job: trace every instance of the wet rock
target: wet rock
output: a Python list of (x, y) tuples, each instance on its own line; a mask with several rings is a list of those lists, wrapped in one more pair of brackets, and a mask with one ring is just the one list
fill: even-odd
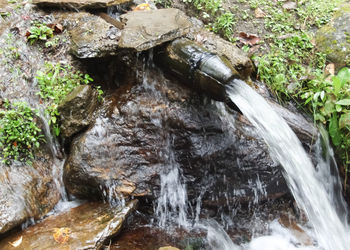
[(203, 192), (203, 204), (210, 206), (225, 205), (238, 200), (247, 201), (278, 197), (289, 192), (280, 169), (274, 161), (270, 158), (267, 147), (249, 123), (241, 116), (236, 113), (228, 113), (225, 107), (205, 101), (205, 98), (182, 86), (179, 82), (174, 83), (152, 72), (145, 73), (148, 84), (129, 85), (119, 89), (110, 100), (106, 102), (94, 125), (73, 141), (71, 153), (65, 166), (64, 181), (69, 192), (79, 197), (103, 196), (103, 189), (125, 195), (156, 197), (159, 190), (159, 174), (177, 164), (182, 170), (187, 182), (192, 184), (187, 186), (189, 198), (197, 197)]
[(98, 92), (89, 85), (80, 85), (73, 90), (63, 101), (58, 107), (58, 110), (60, 114), (61, 124), (61, 132), (63, 137), (68, 138), (75, 134), (79, 132), (93, 122), (93, 114), (96, 109), (98, 105)]
[[(21, 237), (23, 241), (19, 247), (21, 249), (100, 249), (105, 241), (119, 233), (125, 220), (132, 211), (136, 208), (137, 200), (134, 200), (127, 203), (126, 207), (112, 207), (105, 203), (87, 203), (58, 215), (54, 215), (47, 218), (38, 224), (32, 226), (21, 232), (11, 235), (0, 242), (0, 249), (14, 249), (8, 242), (12, 242)], [(53, 236), (56, 230), (62, 228), (67, 228), (67, 242), (63, 243), (56, 242)]]
[(242, 79), (248, 79), (253, 74), (255, 70), (254, 66), (252, 62), (246, 53), (231, 43), (223, 39), (219, 36), (213, 33), (206, 30), (203, 25), (196, 23), (199, 21), (193, 18), (191, 20), (194, 28), (191, 28), (191, 32), (186, 35), (186, 37), (200, 44), (210, 51), (217, 54), (222, 57), (226, 58), (236, 70), (240, 75)]
[(59, 193), (52, 175), (53, 169), (56, 166), (52, 159), (46, 155), (37, 154), (37, 159), (33, 161), (32, 165), (21, 163), (15, 163), (10, 166), (6, 166), (1, 163), (0, 170), (0, 233), (3, 233), (21, 224), (30, 219), (39, 219), (51, 210), (56, 204), (60, 197)]
[(339, 69), (347, 65), (350, 65), (350, 37), (349, 33), (350, 21), (350, 3), (341, 5), (339, 9), (334, 15), (333, 19), (330, 23), (319, 29), (316, 35), (316, 41), (318, 49), (327, 54), (327, 58), (332, 62), (335, 63), (336, 68)]
[(110, 6), (113, 6), (133, 2), (130, 0), (88, 0), (90, 1), (82, 0), (33, 0), (33, 4), (35, 4), (39, 6), (40, 7), (45, 7), (70, 8), (75, 10), (78, 9), (95, 9), (106, 8)]
[(155, 51), (154, 59), (157, 64), (162, 69), (171, 73), (186, 83), (194, 89), (201, 91), (215, 100), (225, 101), (225, 89), (224, 85), (234, 78), (238, 78), (238, 74), (226, 58), (220, 57), (209, 51), (199, 44), (187, 39), (177, 39), (165, 47)]
[(164, 9), (144, 11), (140, 11), (130, 12), (120, 17), (125, 24), (125, 28), (122, 30), (122, 34), (118, 45), (122, 48), (131, 48), (140, 51), (147, 50), (151, 48), (184, 35), (188, 32), (191, 25), (188, 17), (184, 13), (177, 9), (168, 8), (170, 9)]
[(68, 29), (71, 36), (71, 52), (79, 58), (88, 58), (103, 57), (107, 56), (116, 55), (118, 51), (118, 41), (121, 34), (119, 29), (107, 22), (103, 19), (101, 17), (84, 12), (78, 13), (71, 13), (69, 18), (75, 21), (74, 28)]

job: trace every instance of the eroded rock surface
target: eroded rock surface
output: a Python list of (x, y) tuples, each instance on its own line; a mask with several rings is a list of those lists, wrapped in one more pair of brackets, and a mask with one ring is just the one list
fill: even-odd
[[(55, 216), (50, 216), (38, 224), (32, 226), (21, 232), (12, 235), (0, 241), (0, 249), (14, 249), (8, 242), (13, 242), (22, 236), (22, 242), (17, 249), (100, 249), (105, 241), (111, 237), (119, 233), (125, 220), (132, 211), (136, 208), (137, 200), (133, 200), (127, 203), (125, 207), (112, 207), (108, 204), (104, 203), (87, 203), (63, 213)], [(56, 230), (62, 228), (67, 228), (67, 242), (63, 243), (56, 242), (53, 236)]]
[(69, 94), (67, 96), (58, 107), (58, 110), (60, 114), (61, 124), (60, 128), (62, 133), (62, 137), (68, 138), (79, 132), (93, 122), (93, 113), (98, 105), (98, 92), (88, 85), (81, 85), (77, 87)]
[(65, 7), (63, 8), (80, 9), (95, 9), (106, 8), (110, 6), (113, 6), (131, 2), (131, 0), (33, 0), (33, 3), (41, 7), (56, 7), (60, 8)]
[(350, 65), (350, 37), (349, 33), (350, 21), (350, 4), (347, 3), (340, 6), (339, 10), (335, 13), (332, 21), (328, 24), (323, 27), (317, 32), (316, 36), (316, 40), (317, 46), (323, 53), (327, 54), (327, 58), (332, 62), (334, 62), (338, 70), (339, 69), (347, 65)]
[(204, 191), (203, 204), (210, 205), (225, 205), (229, 196), (232, 202), (237, 199), (251, 201), (261, 180), (261, 188), (256, 195), (262, 199), (280, 196), (288, 192), (281, 173), (280, 169), (269, 156), (268, 150), (265, 144), (245, 118), (236, 113), (228, 114), (225, 107), (208, 102), (196, 93), (182, 86), (179, 82), (172, 83), (152, 71), (146, 74), (148, 84), (144, 84), (125, 86), (117, 91), (112, 98), (108, 101), (98, 117), (94, 126), (73, 141), (71, 153), (65, 167), (64, 179), (67, 189), (74, 195), (81, 197), (88, 197), (92, 195), (102, 195), (102, 190), (106, 188), (113, 189), (123, 195), (146, 196), (156, 197), (159, 190), (159, 174), (176, 164), (182, 169), (186, 180), (192, 184), (187, 187), (190, 198), (196, 197)]
[(191, 25), (188, 17), (184, 13), (177, 9), (168, 8), (170, 9), (164, 9), (144, 11), (129, 12), (121, 16), (122, 21), (125, 23), (125, 27), (122, 31), (122, 34), (119, 43), (120, 48), (131, 48), (140, 51), (147, 50), (151, 48), (184, 35), (188, 32)]
[(0, 233), (3, 233), (11, 229), (32, 218), (38, 219), (43, 216), (53, 208), (59, 200), (60, 196), (52, 175), (54, 164), (53, 160), (47, 155), (41, 155), (39, 154), (36, 160), (33, 161), (32, 165), (23, 163), (13, 164), (10, 166), (6, 166), (1, 163), (0, 170)]
[(69, 13), (69, 19), (74, 20), (75, 24), (70, 25), (72, 28), (69, 27), (69, 32), (71, 36), (71, 50), (73, 54), (79, 58), (88, 58), (103, 57), (107, 56), (116, 55), (118, 51), (118, 41), (121, 34), (120, 30), (100, 17), (86, 12), (81, 12), (77, 13)]

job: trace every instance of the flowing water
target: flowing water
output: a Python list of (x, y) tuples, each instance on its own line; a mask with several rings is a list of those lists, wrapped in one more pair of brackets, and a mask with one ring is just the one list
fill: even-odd
[(298, 205), (306, 214), (313, 227), (319, 246), (325, 249), (334, 250), (348, 249), (349, 244), (348, 227), (344, 219), (347, 214), (338, 214), (337, 211), (342, 210), (343, 201), (338, 202), (338, 208), (336, 208), (332, 200), (342, 198), (335, 196), (336, 191), (329, 191), (334, 189), (334, 185), (324, 185), (328, 180), (317, 174), (316, 170), (297, 137), (284, 120), (272, 110), (265, 100), (244, 82), (240, 80), (233, 80), (227, 88), (228, 97), (236, 104), (243, 113), (258, 130), (260, 134), (268, 144), (271, 156), (276, 160), (281, 163), (285, 171), (284, 176), (295, 199)]

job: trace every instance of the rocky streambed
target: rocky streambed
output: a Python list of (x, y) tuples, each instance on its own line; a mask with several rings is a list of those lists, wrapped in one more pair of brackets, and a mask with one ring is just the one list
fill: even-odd
[[(59, 106), (61, 133), (60, 138), (53, 138), (43, 116), (39, 119), (46, 134), (46, 143), (42, 145), (31, 165), (15, 162), (9, 166), (0, 164), (0, 249), (12, 249), (11, 243), (21, 242), (18, 249), (99, 249), (109, 245), (111, 240), (122, 230), (122, 226), (138, 232), (137, 225), (157, 226), (157, 217), (153, 212), (162, 189), (161, 176), (171, 166), (175, 166), (180, 170), (181, 180), (186, 187), (188, 203), (187, 211), (189, 219), (202, 218), (215, 218), (221, 220), (228, 230), (244, 235), (238, 241), (243, 242), (251, 236), (250, 228), (259, 209), (263, 212), (261, 217), (269, 221), (293, 210), (293, 200), (286, 185), (281, 168), (270, 156), (266, 144), (256, 131), (240, 112), (211, 99), (216, 90), (209, 84), (213, 79), (209, 74), (202, 74), (201, 79), (209, 88), (203, 89), (189, 86), (184, 80), (169, 74), (174, 65), (157, 65), (157, 51), (173, 47), (173, 40), (184, 39), (221, 58), (229, 67), (235, 76), (245, 80), (270, 101), (275, 110), (285, 118), (308, 150), (312, 151), (317, 132), (313, 125), (300, 114), (288, 110), (277, 104), (265, 87), (253, 82), (254, 66), (246, 54), (228, 42), (205, 30), (199, 21), (189, 17), (177, 9), (169, 9), (125, 12), (118, 20), (105, 17), (106, 8), (114, 5), (126, 11), (133, 3), (126, 1), (36, 1), (32, 4), (24, 3), (18, 8), (13, 4), (4, 4), (2, 8), (12, 14), (0, 22), (1, 41), (4, 46), (1, 55), (1, 99), (26, 101), (34, 108), (43, 109), (45, 105), (36, 93), (38, 89), (35, 73), (44, 67), (45, 62), (68, 64), (91, 75), (95, 80), (93, 84), (101, 86), (104, 91), (104, 101), (98, 100), (99, 92), (87, 84), (74, 89)], [(26, 32), (33, 21), (62, 26), (55, 45), (46, 47), (42, 44), (29, 45), (26, 40)], [(70, 199), (84, 199), (86, 203), (70, 210), (53, 215), (48, 214), (60, 200), (67, 201), (66, 191)], [(25, 223), (34, 224), (21, 232), (20, 227)], [(8, 55), (14, 51), (19, 54), (15, 59)], [(125, 232), (120, 239), (129, 238)]]

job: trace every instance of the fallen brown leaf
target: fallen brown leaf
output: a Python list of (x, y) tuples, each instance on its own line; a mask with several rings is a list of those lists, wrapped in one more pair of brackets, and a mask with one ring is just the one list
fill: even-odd
[(264, 11), (259, 8), (256, 8), (255, 11), (255, 17), (258, 18), (262, 18), (266, 16), (264, 15), (266, 15)]
[(240, 42), (244, 43), (243, 44), (252, 46), (255, 45), (261, 41), (261, 39), (257, 36), (253, 34), (248, 34), (244, 32), (240, 32), (239, 34)]

